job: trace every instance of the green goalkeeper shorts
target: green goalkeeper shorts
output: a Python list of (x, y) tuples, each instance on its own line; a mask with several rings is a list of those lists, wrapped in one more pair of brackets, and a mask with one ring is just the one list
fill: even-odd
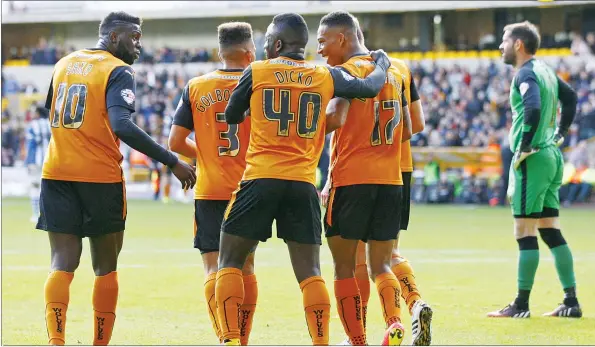
[(515, 218), (536, 218), (557, 217), (559, 214), (559, 190), (561, 186), (563, 175), (563, 159), (562, 154), (556, 146), (551, 146), (541, 149), (536, 153), (530, 156), (523, 161), (516, 171), (511, 163), (509, 178), (508, 195), (511, 205), (513, 214)]

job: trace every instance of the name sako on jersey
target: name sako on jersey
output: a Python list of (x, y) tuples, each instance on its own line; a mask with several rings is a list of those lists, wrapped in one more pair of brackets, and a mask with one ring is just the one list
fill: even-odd
[[(400, 168), (400, 152), (403, 123), (402, 119), (403, 77), (397, 68), (390, 66), (384, 86), (376, 98), (369, 99), (356, 99), (352, 100), (345, 125), (334, 132), (331, 148), (331, 179), (334, 187), (358, 184), (385, 184), (402, 185), (402, 178)], [(375, 66), (372, 59), (369, 55), (354, 56), (341, 66), (352, 75), (363, 79), (374, 70)]]
[(188, 84), (189, 100), (191, 102), (195, 135), (198, 150), (197, 157), (197, 183), (195, 189), (195, 199), (224, 200), (229, 200), (232, 193), (237, 187), (246, 166), (245, 159), (250, 137), (250, 116), (242, 124), (229, 124), (225, 122), (224, 112), (232, 92), (242, 75), (242, 71), (233, 71), (217, 70), (208, 74), (190, 80)]

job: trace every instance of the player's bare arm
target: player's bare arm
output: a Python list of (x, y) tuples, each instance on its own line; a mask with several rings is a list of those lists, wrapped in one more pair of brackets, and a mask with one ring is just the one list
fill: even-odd
[(539, 125), (541, 110), (541, 100), (539, 88), (534, 72), (528, 68), (520, 68), (515, 84), (521, 93), (524, 108), (523, 129), (521, 145), (519, 151), (515, 154), (514, 163), (514, 168), (518, 169), (522, 161), (539, 150), (531, 147), (531, 143)]
[(245, 70), (237, 86), (232, 93), (224, 113), (226, 122), (229, 124), (238, 124), (243, 122), (245, 118), (249, 113), (250, 101), (252, 94), (252, 70), (250, 65)]
[(401, 142), (405, 142), (411, 139), (413, 133), (412, 130), (412, 123), (408, 105), (402, 107), (403, 123), (403, 130)]
[(573, 121), (576, 113), (577, 99), (577, 94), (567, 83), (563, 81), (558, 77), (558, 92), (560, 103), (562, 104), (561, 111), (561, 117), (560, 121), (559, 126), (556, 130), (554, 140), (557, 146), (561, 146), (567, 133), (569, 128)]
[(174, 114), (172, 128), (168, 140), (168, 145), (171, 150), (188, 158), (196, 158), (197, 149), (196, 142), (188, 138), (194, 127), (193, 117), (188, 95), (189, 86), (187, 84)]
[(326, 113), (326, 123), (325, 134), (328, 134), (341, 127), (345, 124), (351, 102), (350, 100), (345, 98), (338, 97), (332, 99), (327, 106)]
[(134, 73), (130, 67), (124, 67), (115, 71), (112, 75), (112, 82), (108, 86), (107, 93), (107, 98), (122, 98), (128, 105), (114, 102), (108, 109), (108, 114), (111, 126), (116, 136), (132, 148), (143, 153), (169, 167), (182, 183), (184, 189), (192, 188), (196, 181), (196, 175), (193, 168), (187, 164), (181, 161), (172, 153), (161, 146), (156, 142), (145, 132), (132, 122), (131, 115), (134, 109)]
[(409, 108), (410, 115), (411, 119), (411, 128), (412, 134), (416, 134), (422, 132), (425, 127), (425, 118), (420, 98), (414, 81), (411, 75), (410, 78), (410, 94), (411, 104)]
[(171, 151), (182, 155), (188, 158), (196, 159), (196, 142), (187, 137), (192, 133), (192, 131), (182, 126), (177, 125), (173, 125), (168, 139), (168, 145)]
[(409, 140), (412, 136), (412, 129), (411, 118), (409, 110), (409, 107), (405, 93), (405, 80), (403, 79), (402, 83), (401, 98), (401, 102), (403, 122), (403, 130), (401, 142), (405, 142)]

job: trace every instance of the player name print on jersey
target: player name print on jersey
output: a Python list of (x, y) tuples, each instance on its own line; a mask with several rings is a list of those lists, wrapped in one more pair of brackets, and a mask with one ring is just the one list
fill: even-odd
[(192, 109), (192, 115), (198, 151), (197, 156), (197, 183), (195, 187), (195, 199), (222, 200), (229, 200), (233, 191), (237, 188), (246, 167), (245, 157), (250, 137), (250, 116), (241, 124), (229, 124), (225, 122), (224, 113), (232, 91), (236, 86), (242, 74), (241, 70), (235, 71), (217, 70), (208, 74), (193, 79), (188, 82), (188, 101)]
[(325, 109), (334, 93), (334, 84), (328, 68), (284, 57), (252, 63), (252, 95), (250, 104), (252, 127), (253, 129), (246, 158), (247, 164), (243, 179), (248, 180), (262, 178), (272, 178), (308, 182), (314, 184), (317, 164), (323, 148), (325, 133)]

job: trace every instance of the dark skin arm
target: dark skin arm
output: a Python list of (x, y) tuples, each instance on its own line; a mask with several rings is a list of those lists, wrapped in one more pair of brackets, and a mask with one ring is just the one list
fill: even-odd
[(401, 99), (401, 103), (403, 119), (404, 125), (403, 123), (402, 141), (400, 142), (405, 142), (411, 139), (412, 135), (412, 122), (409, 110), (409, 105), (407, 104), (407, 100), (405, 94), (405, 80), (402, 81)]
[(328, 134), (341, 127), (345, 124), (351, 101), (348, 99), (338, 97), (332, 99), (327, 106), (326, 113), (326, 123), (325, 134)]
[(183, 155), (188, 158), (196, 158), (197, 149), (196, 142), (188, 138), (194, 127), (194, 122), (189, 99), (189, 91), (188, 93), (189, 86), (187, 85), (184, 89), (183, 93), (174, 115), (172, 128), (168, 140), (168, 144), (171, 150), (175, 152)]

